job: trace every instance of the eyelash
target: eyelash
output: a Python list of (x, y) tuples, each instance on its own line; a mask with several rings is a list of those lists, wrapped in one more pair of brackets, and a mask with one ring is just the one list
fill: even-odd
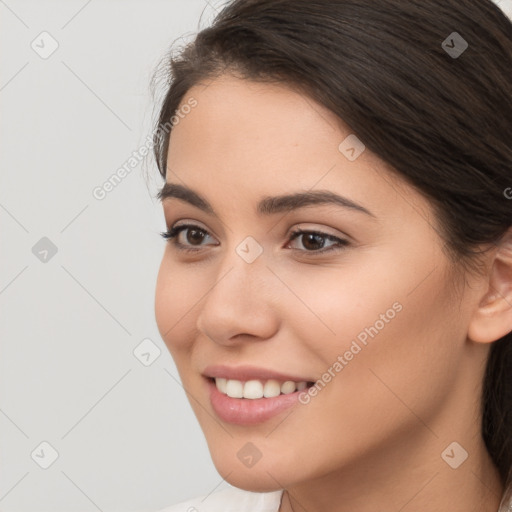
[[(326, 249), (314, 250), (310, 251), (299, 249), (291, 249), (295, 251), (317, 254), (324, 254), (331, 251), (341, 250), (350, 244), (348, 241), (320, 231), (312, 230), (306, 230), (296, 229), (290, 235), (290, 242), (302, 235), (307, 234), (317, 235), (330, 241), (335, 241), (339, 244), (331, 246)], [(172, 228), (165, 232), (161, 232), (160, 235), (168, 242), (173, 244), (178, 250), (189, 253), (196, 253), (202, 250), (199, 248), (194, 248), (192, 249), (185, 245), (177, 242), (177, 236), (184, 230), (193, 228), (209, 235), (208, 231), (205, 230), (196, 225), (190, 224), (184, 224)]]

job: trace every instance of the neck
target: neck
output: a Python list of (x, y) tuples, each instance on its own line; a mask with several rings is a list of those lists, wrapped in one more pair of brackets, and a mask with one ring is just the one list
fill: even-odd
[[(419, 437), (408, 434), (397, 435), (396, 441), (388, 443), (386, 451), (367, 457), (363, 457), (344, 468), (287, 488), (284, 492), (279, 512), (354, 512), (373, 512), (377, 510), (392, 510), (428, 512), (466, 512), (470, 511), (487, 512), (497, 512), (504, 490), (498, 470), (492, 461), (479, 431), (473, 432), (466, 429), (464, 434), (453, 434), (464, 431), (463, 425), (452, 425), (452, 429), (423, 428)], [(457, 446), (453, 452), (445, 450), (455, 439), (468, 453), (467, 459), (454, 469), (445, 460), (455, 461), (460, 456)], [(448, 432), (443, 436), (437, 436), (435, 432)]]

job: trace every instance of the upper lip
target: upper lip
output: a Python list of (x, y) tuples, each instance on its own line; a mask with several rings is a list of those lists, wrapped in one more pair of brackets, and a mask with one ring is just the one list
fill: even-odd
[(243, 381), (254, 380), (263, 380), (274, 379), (279, 381), (310, 382), (312, 381), (308, 379), (297, 375), (286, 374), (266, 368), (247, 365), (236, 366), (218, 365), (209, 365), (204, 370), (202, 374), (206, 377), (213, 378), (223, 378)]

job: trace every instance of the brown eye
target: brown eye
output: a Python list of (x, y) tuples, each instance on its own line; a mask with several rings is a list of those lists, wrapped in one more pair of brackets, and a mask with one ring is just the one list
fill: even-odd
[[(173, 227), (166, 232), (162, 232), (161, 235), (165, 240), (169, 242), (179, 250), (194, 252), (200, 250), (202, 246), (207, 245), (201, 243), (209, 236), (211, 236), (207, 231), (195, 225), (190, 224), (186, 224)], [(185, 236), (180, 238), (181, 232), (185, 232)]]
[[(347, 241), (326, 233), (315, 231), (296, 230), (298, 231), (293, 232), (290, 238), (290, 242), (296, 239), (300, 239), (305, 250), (293, 248), (302, 252), (324, 253), (329, 251), (343, 248), (350, 243)], [(332, 245), (324, 248), (326, 241), (336, 242)]]
[(304, 247), (309, 250), (317, 250), (322, 249), (325, 243), (326, 239), (322, 236), (317, 234), (312, 233), (302, 234), (302, 242)]
[(205, 236), (205, 232), (203, 230), (187, 228), (186, 230), (182, 230), (186, 232), (186, 233), (185, 237), (187, 242), (193, 245), (200, 245)]

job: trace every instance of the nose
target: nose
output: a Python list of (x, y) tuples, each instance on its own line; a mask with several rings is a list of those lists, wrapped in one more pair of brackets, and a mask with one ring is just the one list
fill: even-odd
[(249, 264), (236, 254), (225, 261), (220, 271), (215, 274), (215, 280), (211, 285), (202, 302), (198, 305), (200, 309), (196, 324), (199, 331), (217, 343), (227, 345), (238, 343), (246, 337), (252, 341), (268, 339), (274, 335), (279, 326), (277, 296), (276, 289), (279, 285), (272, 273), (267, 267), (262, 257)]

